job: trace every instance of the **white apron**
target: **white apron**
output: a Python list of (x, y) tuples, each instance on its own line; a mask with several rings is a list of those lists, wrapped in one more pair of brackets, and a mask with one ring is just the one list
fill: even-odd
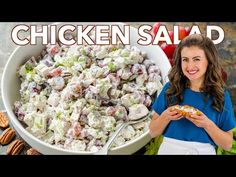
[(215, 147), (209, 143), (192, 142), (179, 140), (174, 139), (165, 137), (164, 136), (163, 140), (162, 144), (161, 144), (157, 154), (160, 155), (183, 155), (187, 154), (191, 155), (216, 155)]

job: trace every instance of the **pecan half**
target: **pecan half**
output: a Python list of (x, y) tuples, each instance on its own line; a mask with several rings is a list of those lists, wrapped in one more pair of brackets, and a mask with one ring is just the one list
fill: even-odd
[(31, 148), (27, 150), (26, 154), (29, 155), (41, 155), (36, 149), (32, 148)]
[(9, 126), (9, 120), (7, 116), (2, 112), (0, 112), (0, 126), (1, 128), (5, 128)]
[(23, 149), (24, 148), (24, 144), (23, 140), (17, 139), (15, 140), (8, 146), (7, 151), (7, 155), (19, 155)]
[(0, 136), (0, 144), (5, 145), (9, 143), (16, 135), (16, 134), (15, 130), (9, 127), (10, 128), (8, 128), (5, 130), (3, 132)]

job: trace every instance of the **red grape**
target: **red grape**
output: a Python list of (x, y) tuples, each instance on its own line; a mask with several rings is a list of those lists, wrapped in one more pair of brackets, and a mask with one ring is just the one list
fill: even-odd
[(176, 47), (177, 46), (173, 44), (169, 45), (165, 44), (163, 45), (161, 45), (162, 50), (164, 51), (168, 58), (173, 58), (173, 54)]
[(180, 40), (184, 39), (187, 35), (187, 32), (185, 28), (181, 26), (179, 28), (179, 40)]
[(173, 44), (174, 40), (174, 32), (172, 31), (167, 32), (169, 33), (169, 36)]
[(190, 34), (191, 30), (191, 28), (189, 27), (185, 27), (186, 35), (188, 36)]
[(161, 24), (162, 23), (158, 22), (154, 24), (153, 27), (153, 31), (154, 37), (158, 31)]

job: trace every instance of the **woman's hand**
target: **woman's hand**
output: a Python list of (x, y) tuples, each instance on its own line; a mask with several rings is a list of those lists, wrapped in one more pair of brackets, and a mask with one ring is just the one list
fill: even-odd
[(169, 120), (178, 120), (184, 117), (179, 113), (175, 111), (174, 110), (174, 106), (177, 106), (175, 105), (173, 106), (171, 106), (166, 109), (161, 115), (163, 117), (164, 117)]
[(189, 120), (198, 127), (203, 128), (217, 145), (227, 151), (231, 149), (233, 140), (233, 134), (232, 130), (226, 131), (221, 130), (220, 128), (203, 113), (201, 111), (201, 114), (197, 115), (186, 116), (187, 119)]
[(200, 114), (196, 115), (198, 114), (193, 114), (189, 116), (187, 116), (185, 117), (198, 127), (206, 129), (204, 128), (206, 128), (212, 124), (213, 123), (205, 114), (200, 111), (199, 110)]
[(168, 108), (160, 115), (159, 115), (155, 112), (149, 126), (149, 134), (150, 134), (152, 138), (156, 137), (162, 134), (163, 134), (164, 131), (168, 124), (172, 121), (181, 119), (183, 116), (175, 111), (173, 111), (173, 106)]

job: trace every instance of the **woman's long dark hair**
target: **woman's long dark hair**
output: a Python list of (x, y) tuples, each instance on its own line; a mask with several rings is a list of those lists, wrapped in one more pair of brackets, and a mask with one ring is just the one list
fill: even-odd
[(194, 34), (184, 38), (179, 44), (175, 50), (174, 55), (174, 64), (171, 70), (168, 75), (169, 80), (170, 84), (170, 88), (166, 92), (167, 99), (168, 101), (168, 105), (180, 104), (183, 100), (183, 94), (184, 89), (189, 87), (189, 80), (183, 74), (181, 66), (181, 52), (184, 47), (190, 47), (194, 46), (198, 47), (204, 51), (208, 62), (207, 72), (205, 74), (205, 79), (202, 86), (201, 85), (200, 91), (204, 92), (206, 100), (210, 95), (214, 101), (212, 105), (215, 110), (219, 112), (221, 111), (224, 105), (224, 82), (222, 78), (221, 67), (219, 61), (219, 57), (218, 52), (214, 44), (211, 39), (202, 35), (198, 34)]

